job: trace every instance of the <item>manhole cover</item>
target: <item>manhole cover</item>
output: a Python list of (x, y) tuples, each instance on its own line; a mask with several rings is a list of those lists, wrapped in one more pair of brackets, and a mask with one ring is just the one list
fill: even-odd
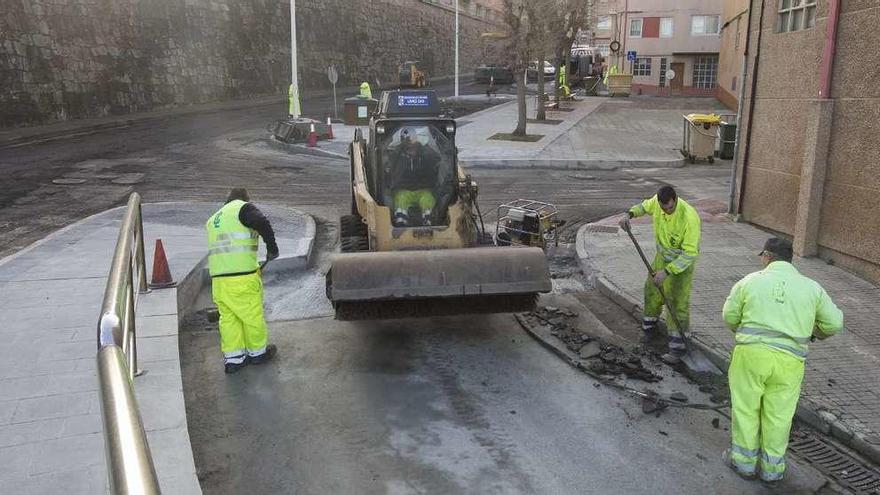
[(53, 179), (52, 182), (53, 184), (62, 185), (76, 185), (85, 183), (88, 179), (76, 178), (59, 178), (57, 179)]

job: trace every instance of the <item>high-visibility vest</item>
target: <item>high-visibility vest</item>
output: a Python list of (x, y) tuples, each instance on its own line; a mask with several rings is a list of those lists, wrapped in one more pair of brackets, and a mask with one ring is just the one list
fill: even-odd
[(240, 210), (247, 202), (239, 200), (233, 200), (225, 205), (207, 220), (206, 225), (209, 252), (208, 261), (209, 271), (211, 276), (252, 273), (259, 268), (257, 257), (258, 245), (258, 233), (242, 224), (239, 219)]
[(826, 338), (840, 331), (843, 326), (843, 315), (822, 287), (816, 282), (800, 274), (794, 266), (785, 261), (773, 261), (763, 270), (748, 275), (734, 285), (723, 307), (723, 316), (726, 322), (735, 332), (735, 340), (738, 345), (760, 344), (789, 353), (802, 360), (806, 358), (811, 335), (815, 332), (821, 338)]
[(678, 274), (688, 269), (698, 257), (701, 234), (701, 222), (698, 212), (683, 199), (678, 198), (676, 209), (671, 215), (667, 215), (662, 209), (656, 195), (632, 207), (629, 211), (635, 218), (649, 213), (652, 217), (656, 241), (657, 253), (661, 254), (666, 265), (665, 270), (671, 274)]
[(368, 82), (362, 82), (360, 86), (360, 97), (365, 98), (372, 98), (371, 90), (370, 86)]

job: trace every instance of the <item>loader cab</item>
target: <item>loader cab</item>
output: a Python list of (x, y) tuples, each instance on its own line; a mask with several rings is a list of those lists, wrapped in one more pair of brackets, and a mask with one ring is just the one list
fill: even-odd
[(446, 226), (449, 222), (448, 208), (457, 200), (458, 175), (455, 142), (455, 121), (441, 116), (436, 94), (432, 91), (391, 91), (383, 93), (378, 111), (371, 120), (370, 132), (371, 168), (374, 175), (372, 182), (373, 194), (378, 203), (389, 208), (393, 226), (397, 228), (433, 226)]

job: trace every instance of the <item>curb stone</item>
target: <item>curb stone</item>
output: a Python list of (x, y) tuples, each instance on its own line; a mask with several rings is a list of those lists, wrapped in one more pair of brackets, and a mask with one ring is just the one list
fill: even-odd
[(321, 147), (309, 147), (305, 145), (297, 144), (285, 143), (278, 140), (273, 136), (270, 136), (267, 141), (271, 147), (281, 151), (290, 152), (296, 154), (303, 154), (328, 158), (333, 158), (347, 160), (349, 159), (348, 154), (344, 154), (320, 148)]
[[(818, 406), (808, 398), (802, 397), (799, 401), (795, 418), (810, 427), (839, 441), (875, 463), (880, 463), (880, 444), (873, 443), (862, 435), (852, 432), (847, 425), (834, 415)], [(589, 263), (589, 255), (583, 242), (586, 225), (579, 228), (575, 241), (579, 264), (584, 275), (594, 280), (599, 291), (637, 319), (642, 317), (642, 304), (627, 294), (609, 280), (600, 274), (592, 274), (592, 268)], [(689, 340), (726, 374), (730, 361), (729, 354), (701, 341), (699, 335), (690, 334)]]
[(539, 158), (529, 159), (496, 159), (480, 157), (466, 157), (459, 160), (466, 166), (475, 169), (500, 169), (523, 168), (558, 169), (567, 170), (571, 169), (582, 170), (617, 170), (623, 168), (680, 168), (685, 166), (685, 161), (681, 159), (659, 160), (593, 160), (571, 159), (543, 159)]

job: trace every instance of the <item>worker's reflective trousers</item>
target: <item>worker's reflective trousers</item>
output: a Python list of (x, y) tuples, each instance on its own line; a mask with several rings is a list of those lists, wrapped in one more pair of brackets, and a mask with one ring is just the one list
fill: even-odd
[(732, 412), (732, 434), (731, 461), (740, 472), (753, 475), (760, 466), (760, 478), (770, 481), (781, 480), (785, 469), (784, 456), (787, 448), (792, 421), (799, 397), (804, 371), (804, 361), (785, 351), (777, 350), (761, 344), (735, 345), (728, 373)]
[[(685, 270), (678, 274), (667, 276), (662, 285), (669, 303), (684, 331), (688, 331), (690, 314), (690, 298), (695, 267), (695, 261)], [(649, 276), (644, 285), (644, 325), (650, 325), (655, 325), (664, 308), (663, 299), (652, 279)], [(681, 331), (671, 317), (667, 316), (667, 329), (670, 339), (669, 348), (674, 351), (683, 351), (685, 346), (681, 336)], [(653, 260), (652, 266), (655, 271), (661, 271), (667, 264), (662, 255), (658, 253)], [(645, 331), (650, 329), (645, 326)]]
[(220, 313), (219, 327), (222, 351), (226, 363), (241, 364), (248, 355), (255, 357), (265, 353), (268, 332), (263, 310), (263, 286), (260, 271), (244, 275), (212, 278), (212, 297)]

